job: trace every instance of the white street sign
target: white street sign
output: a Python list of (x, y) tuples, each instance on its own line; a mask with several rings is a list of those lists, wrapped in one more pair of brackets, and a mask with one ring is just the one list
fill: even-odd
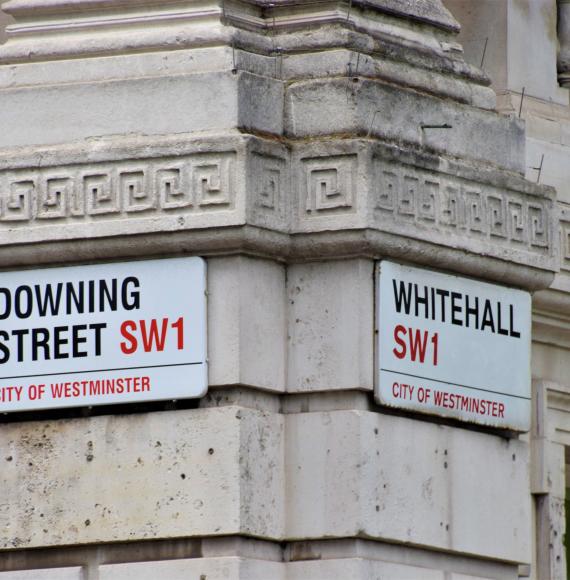
[(202, 258), (176, 258), (172, 259), (113, 263), (0, 273), (0, 412), (7, 412), (91, 405), (100, 405), (197, 397), (202, 396), (207, 390), (205, 263)]
[(528, 431), (530, 427), (530, 361), (531, 297), (526, 292), (464, 278), (383, 261), (379, 265), (377, 308), (377, 373), (376, 396), (379, 403), (402, 409), (453, 418), (473, 423), (519, 431)]

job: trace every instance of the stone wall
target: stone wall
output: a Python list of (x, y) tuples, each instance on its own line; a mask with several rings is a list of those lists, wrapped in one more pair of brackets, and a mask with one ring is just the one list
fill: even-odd
[(192, 254), (207, 259), (209, 392), (200, 400), (7, 415), (0, 426), (0, 579), (73, 578), (88, 580), (142, 578), (359, 579), (514, 580), (531, 565), (533, 534), (530, 459), (539, 448), (536, 426), (532, 437), (386, 409), (375, 403), (375, 267), (379, 259), (391, 259), (535, 292), (549, 287), (561, 266), (558, 202), (553, 188), (526, 178), (524, 122), (495, 110), (496, 97), (484, 72), (466, 61), (457, 39), (459, 24), (439, 0), (307, 3), (80, 0), (10, 0), (1, 7), (16, 20), (0, 50), (0, 266), (9, 269)]

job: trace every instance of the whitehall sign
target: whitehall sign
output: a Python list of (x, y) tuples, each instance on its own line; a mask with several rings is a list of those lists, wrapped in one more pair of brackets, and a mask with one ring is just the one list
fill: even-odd
[(377, 370), (376, 398), (379, 403), (402, 409), (453, 418), (473, 423), (518, 431), (528, 431), (530, 427), (530, 351), (531, 301), (529, 293), (477, 281), (383, 261), (379, 266), (377, 309)]
[(4, 412), (199, 397), (207, 390), (205, 262), (199, 258), (168, 259), (10, 272), (0, 274), (0, 412)]

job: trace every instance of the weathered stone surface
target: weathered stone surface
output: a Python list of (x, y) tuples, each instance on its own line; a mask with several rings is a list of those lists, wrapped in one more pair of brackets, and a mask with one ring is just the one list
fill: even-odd
[[(61, 0), (42, 2), (35, 0), (11, 0), (3, 3), (3, 9), (17, 20), (8, 47), (0, 52), (0, 58), (6, 62), (32, 61), (59, 58), (69, 55), (93, 56), (138, 50), (170, 50), (190, 46), (199, 46), (210, 40), (223, 38), (222, 22), (247, 30), (293, 31), (313, 25), (334, 24), (349, 28), (354, 24), (370, 33), (378, 28), (379, 20), (385, 15), (398, 17), (428, 26), (413, 32), (393, 18), (389, 19), (391, 26), (400, 30), (404, 37), (415, 36), (437, 44), (432, 26), (437, 29), (438, 36), (448, 38), (459, 30), (458, 24), (440, 0), (391, 0), (355, 1), (348, 10), (345, 4), (337, 2), (322, 8), (316, 3), (299, 4), (292, 10), (289, 2), (248, 2), (249, 7), (220, 6), (212, 2), (183, 6), (176, 0), (168, 0), (150, 7), (147, 2), (136, 1), (129, 4), (96, 0), (83, 0), (82, 9)], [(108, 30), (119, 27), (124, 34), (109, 38)], [(89, 26), (85, 27), (85, 19), (81, 11), (87, 7), (90, 11)], [(374, 20), (363, 18), (364, 11), (373, 11), (379, 18)], [(137, 18), (131, 17), (134, 10), (138, 11)], [(397, 34), (391, 41), (397, 43)], [(413, 51), (414, 47), (408, 45), (408, 50)], [(278, 21), (272, 19), (277, 13)]]
[[(185, 74), (157, 77), (108, 80), (100, 84), (89, 82), (33, 87), (11, 87), (1, 91), (3, 105), (0, 111), (0, 122), (3, 128), (0, 138), (0, 147), (32, 145), (38, 146), (72, 142), (112, 135), (162, 135), (179, 133), (182, 127), (185, 131), (213, 131), (245, 126), (254, 131), (278, 134), (282, 133), (282, 116), (274, 113), (282, 110), (282, 98), (281, 82), (241, 72), (234, 75), (229, 71), (195, 73), (187, 69)], [(184, 106), (188, 101), (195, 103), (192, 107)], [(26, 122), (22, 123), (22, 111)]]
[(287, 580), (323, 580), (331, 578), (342, 578), (358, 580), (370, 580), (376, 578), (386, 578), (390, 580), (446, 580), (445, 572), (397, 564), (369, 560), (358, 558), (347, 558), (340, 560), (311, 561), (288, 563), (287, 568)]
[(286, 270), (284, 266), (275, 262), (242, 257), (210, 258), (208, 264), (209, 376), (209, 386), (246, 385), (277, 391), (285, 391), (286, 355)]
[[(526, 562), (530, 554), (530, 498), (528, 494), (528, 445), (516, 440), (503, 440), (493, 436), (396, 417), (358, 411), (339, 411), (327, 413), (309, 413), (287, 416), (287, 440), (286, 451), (292, 476), (287, 481), (288, 536), (294, 538), (345, 537), (350, 536), (373, 537), (514, 562)], [(485, 478), (480, 478), (480, 464), (486, 464)]]
[(353, 389), (373, 390), (373, 380), (374, 284), (374, 262), (367, 260), (345, 261), (303, 264), (289, 266), (287, 279), (289, 356), (288, 361), (288, 392), (296, 392)]
[[(336, 133), (341, 134), (372, 135), (389, 141), (406, 142), (425, 149), (482, 162), (492, 163), (512, 171), (524, 172), (524, 149), (523, 126), (518, 120), (499, 117), (495, 113), (479, 110), (428, 95), (410, 91), (402, 92), (401, 87), (369, 79), (362, 79), (355, 85), (348, 88), (345, 79), (322, 79), (302, 80), (290, 85), (285, 95), (286, 114), (284, 126), (286, 135), (293, 137), (323, 136)], [(328, 117), (319, 114), (325, 108), (336, 120), (332, 128)]]
[(167, 561), (133, 563), (109, 565), (104, 565), (99, 568), (99, 580), (154, 580), (161, 578), (172, 580), (209, 579), (240, 580), (286, 580), (285, 565), (281, 563), (258, 560), (251, 560), (235, 557), (222, 557), (220, 558), (202, 558)]
[(0, 579), (3, 580), (84, 580), (83, 572), (81, 567), (71, 567), (67, 568), (56, 568), (28, 570), (4, 572), (0, 572)]
[(416, 19), (421, 22), (425, 22), (455, 31), (459, 31), (459, 25), (447, 8), (446, 8), (441, 0), (371, 0), (370, 4), (381, 10), (383, 10), (409, 18)]
[[(252, 579), (330, 577), (459, 578), (516, 579), (516, 563), (530, 558), (527, 443), (380, 413), (364, 393), (334, 393), (319, 406), (308, 398), (337, 388), (370, 391), (373, 381), (373, 260), (386, 257), (532, 289), (548, 286), (559, 265), (560, 251), (554, 191), (526, 182), (522, 122), (491, 113), (493, 97), (484, 74), (465, 63), (454, 37), (457, 25), (439, 0), (360, 0), (327, 3), (253, 2), (110, 0), (12, 0), (3, 4), (17, 20), (0, 52), (0, 254), (0, 267), (188, 253), (209, 257), (211, 384), (216, 388), (192, 411), (1, 425), (0, 542), (5, 550), (90, 544), (190, 538), (204, 557), (178, 561), (94, 565), (89, 574), (103, 577), (174, 577), (186, 574)], [(285, 564), (274, 557), (280, 542), (326, 538), (414, 547), (414, 558), (401, 552), (390, 561), (360, 553)], [(213, 554), (206, 539), (223, 534), (268, 539), (257, 555)], [(566, 367), (561, 349), (555, 357), (557, 377)], [(286, 390), (303, 392), (301, 401), (286, 400)], [(245, 385), (265, 392), (241, 397)]]
[(517, 176), (487, 168), (476, 169), (468, 164), (398, 146), (376, 143), (370, 139), (341, 140), (295, 144), (292, 155), (282, 143), (229, 133), (197, 136), (136, 137), (95, 140), (83, 145), (3, 150), (0, 163), (0, 263), (6, 265), (52, 261), (57, 254), (57, 261), (104, 257), (111, 246), (115, 257), (183, 251), (202, 254), (239, 251), (287, 259), (388, 256), (395, 259), (413, 261), (533, 289), (548, 284), (559, 261), (553, 190), (530, 184)]
[[(568, 95), (558, 86), (557, 73), (557, 54), (560, 50), (558, 63), (563, 70), (568, 58), (567, 8), (564, 1), (544, 0), (517, 1), (499, 0), (478, 0), (476, 4), (469, 0), (445, 0), (446, 5), (461, 24), (461, 31), (457, 39), (464, 47), (466, 60), (476, 66), (482, 66), (493, 82), (493, 86), (498, 94), (510, 91), (517, 93), (517, 102), (523, 87), (527, 96), (538, 97), (547, 101), (568, 105)], [(528, 43), (528, 38), (532, 38), (532, 50)], [(557, 21), (560, 25), (557, 35)], [(560, 83), (564, 84), (561, 76)]]
[[(286, 561), (291, 562), (290, 569), (294, 574), (297, 564), (302, 571), (304, 562), (309, 569), (319, 570), (321, 564), (326, 568), (333, 565), (331, 561), (340, 566), (343, 561), (362, 562), (362, 568), (375, 570), (375, 567), (398, 574), (402, 574), (410, 580), (423, 580), (424, 575), (443, 574), (445, 579), (454, 574), (463, 575), (467, 578), (484, 578), (496, 580), (516, 580), (518, 565), (488, 560), (440, 551), (427, 550), (407, 544), (399, 544), (360, 539), (323, 540), (295, 542), (291, 544), (287, 552)], [(391, 580), (392, 576), (386, 573), (379, 576)]]
[(251, 534), (262, 537), (280, 537), (283, 530), (283, 420), (278, 416), (236, 407), (228, 407), (138, 415), (108, 416), (82, 420), (5, 424), (0, 431), (2, 504), (0, 508), (0, 534), (2, 549), (203, 535)]

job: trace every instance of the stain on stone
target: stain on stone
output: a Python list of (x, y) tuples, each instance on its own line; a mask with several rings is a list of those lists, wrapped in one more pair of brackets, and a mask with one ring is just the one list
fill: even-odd
[(430, 501), (432, 500), (433, 493), (432, 484), (434, 479), (430, 477), (422, 483), (422, 495), (425, 500)]
[(93, 444), (92, 440), (87, 442), (87, 447), (85, 455), (87, 462), (89, 462), (93, 461), (94, 457), (93, 450)]

